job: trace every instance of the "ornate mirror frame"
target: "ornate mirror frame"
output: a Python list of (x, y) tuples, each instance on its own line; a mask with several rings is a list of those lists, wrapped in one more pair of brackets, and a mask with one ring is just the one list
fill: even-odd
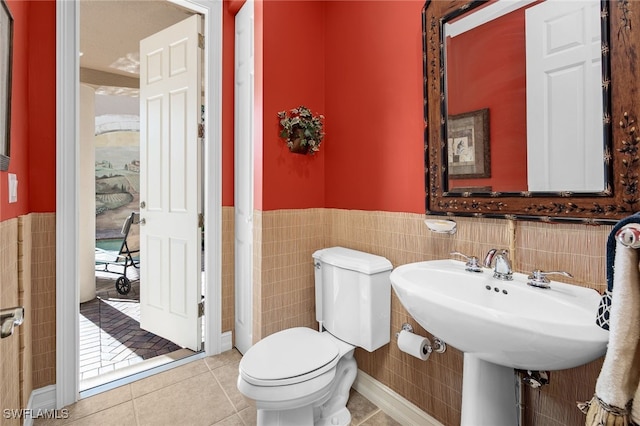
[(607, 178), (610, 183), (603, 193), (577, 194), (571, 192), (513, 193), (488, 192), (484, 193), (450, 193), (445, 190), (447, 182), (446, 147), (444, 140), (446, 121), (444, 94), (441, 88), (444, 75), (440, 42), (444, 19), (456, 14), (463, 13), (478, 1), (461, 0), (443, 1), (428, 1), (423, 8), (423, 53), (424, 85), (426, 213), (436, 215), (487, 217), (555, 222), (559, 221), (594, 224), (610, 224), (640, 210), (640, 198), (638, 184), (640, 169), (640, 159), (638, 151), (640, 143), (640, 129), (637, 129), (640, 109), (640, 34), (637, 29), (640, 24), (640, 3), (627, 0), (603, 0), (601, 17), (609, 31), (603, 35), (602, 43), (603, 55), (610, 55), (610, 75), (603, 69), (603, 90), (610, 90), (611, 104), (610, 114), (604, 113), (603, 122), (611, 125), (611, 151), (603, 150), (603, 160), (609, 164), (612, 175)]

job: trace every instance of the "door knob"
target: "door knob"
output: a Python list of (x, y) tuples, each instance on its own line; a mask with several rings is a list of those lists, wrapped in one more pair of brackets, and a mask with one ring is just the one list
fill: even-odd
[(24, 320), (24, 307), (12, 307), (14, 308), (4, 309), (0, 310), (0, 338), (8, 337), (12, 335), (14, 330), (14, 327), (22, 324)]
[(140, 204), (140, 208), (144, 209), (146, 207), (146, 203), (145, 201), (141, 201)]
[(141, 224), (139, 225), (144, 225), (146, 224), (146, 220), (145, 218), (141, 218), (139, 223)]

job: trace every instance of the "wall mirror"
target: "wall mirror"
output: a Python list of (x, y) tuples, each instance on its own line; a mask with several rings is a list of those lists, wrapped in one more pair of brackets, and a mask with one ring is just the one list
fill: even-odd
[(13, 57), (12, 53), (13, 43), (13, 18), (9, 9), (5, 1), (1, 0), (0, 3), (0, 171), (8, 171), (10, 152), (11, 102), (12, 80), (12, 63)]
[(634, 2), (593, 0), (570, 2), (548, 0), (427, 2), (423, 11), (423, 27), (425, 116), (426, 214), (435, 214), (516, 218), (552, 221), (574, 221), (592, 223), (611, 223), (640, 209), (637, 192), (638, 166), (637, 145), (640, 140), (635, 131), (637, 116), (637, 71), (628, 57), (638, 48), (638, 35), (630, 20), (640, 12)]

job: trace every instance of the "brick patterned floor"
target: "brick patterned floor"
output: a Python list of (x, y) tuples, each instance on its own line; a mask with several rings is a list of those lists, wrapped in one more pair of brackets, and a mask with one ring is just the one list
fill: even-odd
[(178, 345), (139, 328), (139, 281), (135, 270), (131, 270), (128, 274), (132, 281), (131, 291), (126, 295), (119, 295), (115, 289), (115, 281), (118, 275), (96, 271), (96, 299), (80, 304), (80, 380), (84, 380), (125, 367), (130, 366), (144, 360), (180, 349)]

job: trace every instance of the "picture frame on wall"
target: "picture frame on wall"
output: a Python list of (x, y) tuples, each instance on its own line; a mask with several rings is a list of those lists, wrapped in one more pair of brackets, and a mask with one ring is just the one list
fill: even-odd
[(489, 115), (489, 109), (482, 109), (466, 113), (448, 116), (447, 132), (448, 178), (453, 179), (484, 178), (491, 177), (490, 158)]
[(5, 0), (0, 0), (0, 171), (8, 171), (10, 152), (11, 118), (12, 69), (13, 49), (13, 17)]

